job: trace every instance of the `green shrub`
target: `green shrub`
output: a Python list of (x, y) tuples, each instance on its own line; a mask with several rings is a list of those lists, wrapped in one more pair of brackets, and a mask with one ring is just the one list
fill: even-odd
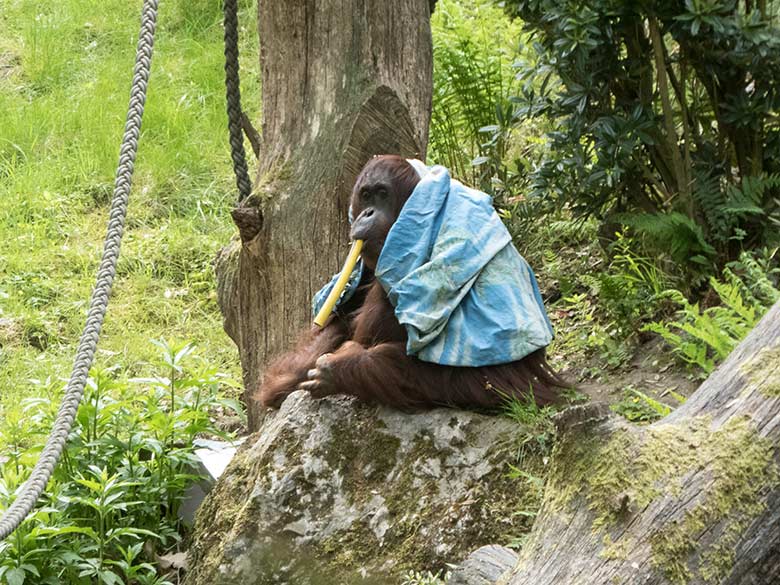
[[(668, 312), (670, 303), (661, 293), (678, 282), (667, 272), (666, 265), (638, 251), (641, 247), (636, 240), (619, 231), (614, 233), (614, 240), (605, 250), (597, 244), (593, 221), (578, 228), (576, 222), (558, 220), (550, 223), (552, 230), (545, 229), (541, 232), (550, 236), (539, 245), (533, 237), (534, 246), (547, 246), (539, 272), (540, 282), (554, 290), (547, 290), (548, 295), (557, 294), (560, 298), (547, 303), (556, 333), (550, 355), (564, 355), (570, 358), (580, 354), (585, 356), (597, 355), (607, 367), (614, 368), (628, 363), (633, 356), (636, 343), (642, 341), (642, 327)], [(579, 228), (579, 234), (568, 234), (562, 242), (561, 234)]]
[[(679, 305), (675, 321), (658, 321), (647, 325), (645, 329), (659, 334), (672, 348), (675, 353), (682, 361), (695, 367), (705, 374), (712, 372), (718, 363), (726, 358), (733, 349), (757, 323), (770, 306), (780, 299), (780, 292), (773, 278), (777, 273), (777, 269), (763, 268), (768, 261), (760, 256), (743, 253), (738, 261), (732, 263), (724, 270), (722, 280), (710, 278), (710, 286), (718, 298), (720, 304), (703, 309), (699, 303), (690, 303), (679, 290), (667, 290), (662, 295)], [(776, 252), (770, 252), (768, 256), (773, 257)]]
[(483, 182), (478, 171), (472, 167), (472, 161), (486, 154), (490, 130), (496, 123), (496, 111), (503, 112), (514, 81), (512, 66), (518, 52), (517, 38), (521, 29), (520, 24), (511, 22), (491, 0), (439, 0), (431, 20), (434, 46), (434, 91), (429, 150), (429, 160), (447, 166), (454, 176), (475, 186), (481, 186)]
[[(624, 390), (624, 395), (622, 400), (610, 406), (611, 410), (622, 416), (631, 422), (642, 423), (648, 423), (664, 417), (671, 413), (672, 409), (671, 407), (647, 395), (632, 387), (629, 387)], [(676, 393), (669, 392), (679, 403), (684, 403), (686, 398)]]
[(618, 221), (631, 226), (659, 251), (670, 256), (695, 287), (717, 273), (743, 250), (777, 243), (780, 236), (780, 129), (776, 114), (780, 98), (780, 2), (741, 3), (725, 0), (648, 3), (608, 0), (560, 2), (553, 0), (508, 0), (502, 5), (525, 26), (522, 41), (535, 50), (535, 57), (518, 63), (519, 93), (511, 99), (517, 106), (511, 118), (517, 127), (539, 119), (549, 126), (540, 164), (531, 169), (530, 188), (524, 195), (542, 202), (547, 210), (571, 209), (576, 216), (596, 217), (608, 224)]
[[(28, 583), (106, 584), (166, 582), (142, 552), (144, 543), (161, 553), (176, 547), (186, 531), (176, 516), (186, 487), (199, 477), (194, 475), (193, 440), (200, 435), (225, 436), (214, 421), (214, 415), (223, 412), (241, 412), (240, 404), (223, 396), (222, 388), (233, 383), (207, 365), (194, 363), (191, 344), (156, 343), (160, 350), (153, 377), (123, 380), (112, 369), (92, 372), (62, 460), (35, 511), (12, 536), (0, 543), (0, 584), (13, 585)], [(43, 396), (27, 400), (6, 415), (0, 427), (0, 447), (11, 456), (0, 467), (0, 511), (9, 505), (28, 475), (56, 414), (58, 385), (49, 381), (38, 384)]]
[(637, 247), (634, 241), (620, 232), (616, 232), (615, 239), (609, 250), (610, 260), (605, 269), (583, 278), (584, 282), (589, 282), (597, 295), (600, 307), (617, 330), (618, 337), (623, 340), (639, 331), (643, 323), (656, 316), (661, 308), (659, 301), (661, 293), (669, 287), (672, 278), (652, 259), (641, 255), (634, 251)]

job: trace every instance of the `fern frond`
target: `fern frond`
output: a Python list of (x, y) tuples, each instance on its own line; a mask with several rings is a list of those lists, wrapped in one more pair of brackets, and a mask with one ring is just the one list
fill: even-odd
[(734, 219), (735, 223), (745, 220), (752, 216), (758, 216), (765, 217), (770, 214), (770, 201), (767, 201), (769, 193), (780, 188), (780, 173), (766, 175), (748, 176), (743, 177), (740, 186), (730, 184), (726, 186), (726, 201), (723, 206), (722, 210), (725, 215)]
[(705, 263), (716, 255), (716, 251), (708, 242), (700, 226), (692, 219), (678, 212), (643, 214), (621, 214), (617, 216), (617, 220), (632, 228), (647, 239), (656, 249), (666, 253), (676, 262), (685, 264), (701, 259)]
[(721, 328), (716, 326), (714, 320), (705, 318), (706, 319), (698, 319), (692, 323), (685, 323), (677, 324), (681, 330), (688, 334), (691, 338), (699, 340), (714, 351), (715, 355), (718, 359), (725, 359), (733, 348), (736, 342), (729, 335), (725, 334)]
[(721, 282), (714, 278), (710, 278), (710, 284), (713, 289), (718, 295), (722, 303), (742, 318), (748, 329), (752, 328), (758, 322), (755, 306), (747, 306), (744, 301), (743, 295), (740, 287), (728, 281)]
[(695, 179), (693, 187), (693, 195), (698, 207), (705, 218), (710, 237), (716, 242), (726, 242), (731, 234), (736, 222), (735, 218), (727, 215), (724, 210), (727, 200), (726, 195), (721, 186), (721, 177), (698, 169), (695, 172)]

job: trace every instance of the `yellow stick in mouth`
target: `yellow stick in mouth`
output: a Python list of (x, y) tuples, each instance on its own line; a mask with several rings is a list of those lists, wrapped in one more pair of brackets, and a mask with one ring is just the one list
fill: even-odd
[(357, 262), (363, 245), (363, 240), (355, 240), (352, 244), (350, 251), (337, 281), (314, 320), (314, 324), (322, 328), (332, 312), (338, 299), (342, 293)]

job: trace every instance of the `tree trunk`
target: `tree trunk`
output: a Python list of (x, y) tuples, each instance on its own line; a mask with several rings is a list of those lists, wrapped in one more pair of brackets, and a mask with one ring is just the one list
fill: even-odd
[(261, 408), (251, 399), (267, 359), (291, 346), (300, 330), (311, 322), (310, 298), (340, 266), (348, 249), (347, 199), (357, 174), (364, 163), (374, 154), (391, 153), (424, 158), (427, 141), (432, 85), (432, 51), (429, 0), (328, 0), (289, 0), (282, 2), (259, 0), (263, 102), (262, 143), (254, 192), (233, 214), (242, 236), (222, 251), (217, 261), (218, 291), (225, 329), (239, 348), (251, 431), (258, 427)]
[(767, 585), (780, 583), (780, 402), (780, 303), (776, 304), (748, 337), (686, 403), (664, 419), (647, 427), (635, 427), (609, 415), (608, 409), (592, 406), (564, 412), (558, 423), (560, 434), (542, 510), (516, 568), (499, 582), (505, 585), (643, 584), (678, 584)]

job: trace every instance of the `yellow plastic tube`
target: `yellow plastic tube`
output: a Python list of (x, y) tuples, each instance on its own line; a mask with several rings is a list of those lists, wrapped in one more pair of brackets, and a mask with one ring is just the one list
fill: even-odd
[(363, 244), (363, 240), (355, 240), (353, 243), (347, 258), (337, 281), (314, 320), (314, 324), (322, 328), (332, 312), (338, 299), (345, 288), (347, 283), (360, 255)]

